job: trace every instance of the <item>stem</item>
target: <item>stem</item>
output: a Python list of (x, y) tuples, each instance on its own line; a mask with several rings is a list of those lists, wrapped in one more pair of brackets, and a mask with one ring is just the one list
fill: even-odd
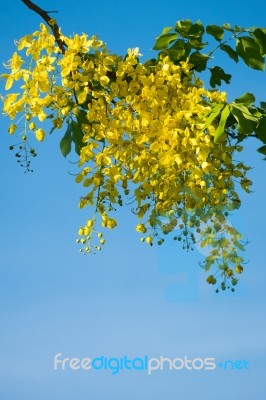
[(65, 43), (61, 40), (59, 27), (55, 19), (51, 19), (51, 18), (48, 13), (54, 13), (58, 11), (46, 11), (41, 8), (29, 0), (21, 0), (28, 8), (35, 12), (42, 17), (47, 24), (51, 29), (55, 38), (56, 41), (63, 54), (65, 53)]
[(212, 50), (206, 55), (209, 57), (211, 57), (212, 54), (223, 45), (231, 41), (232, 39), (237, 38), (238, 35), (237, 34), (233, 34), (231, 37), (226, 40), (223, 40), (225, 41), (219, 43), (219, 45)]

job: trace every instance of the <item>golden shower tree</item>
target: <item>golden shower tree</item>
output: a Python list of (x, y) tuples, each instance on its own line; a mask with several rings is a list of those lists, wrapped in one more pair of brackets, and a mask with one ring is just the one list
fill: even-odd
[[(266, 29), (209, 25), (205, 28), (199, 21), (194, 23), (189, 20), (179, 21), (172, 27), (165, 28), (155, 43), (156, 58), (141, 62), (139, 48), (131, 49), (123, 56), (111, 53), (97, 36), (89, 37), (85, 34), (66, 37), (50, 14), (27, 0), (21, 0), (45, 20), (37, 31), (27, 35), (17, 42), (17, 50), (6, 65), (8, 72), (1, 76), (6, 79), (5, 89), (8, 93), (3, 98), (3, 113), (12, 120), (8, 131), (12, 135), (17, 131), (22, 136), (18, 149), (12, 146), (21, 165), (31, 171), (31, 157), (35, 157), (34, 140), (42, 142), (48, 134), (42, 126), (43, 121), (50, 121), (52, 130), (64, 130), (60, 145), (62, 154), (66, 157), (74, 149), (78, 158), (78, 172), (75, 180), (85, 189), (79, 204), (80, 208), (88, 207), (89, 218), (78, 231), (82, 253), (100, 251), (105, 242), (103, 228), (112, 229), (118, 224), (115, 215), (117, 206), (123, 206), (127, 198), (138, 221), (135, 229), (142, 234), (141, 240), (150, 245), (161, 244), (170, 236), (188, 250), (199, 240), (201, 247), (210, 246), (210, 251), (202, 266), (209, 274), (206, 282), (217, 285), (217, 290), (234, 289), (243, 270), (242, 252), (244, 248), (241, 234), (226, 221), (229, 213), (240, 207), (240, 189), (250, 193), (249, 167), (237, 160), (242, 141), (254, 135), (262, 142), (259, 151), (266, 156), (266, 104), (255, 105), (255, 97), (247, 92), (232, 102), (228, 102), (226, 92), (218, 90), (222, 82), (229, 84), (232, 77), (219, 66), (213, 65), (213, 55), (220, 50), (236, 62), (241, 60), (250, 68), (263, 71), (266, 52)], [(210, 80), (204, 84), (200, 77), (203, 71), (208, 71)], [(206, 37), (217, 44), (210, 51)]]

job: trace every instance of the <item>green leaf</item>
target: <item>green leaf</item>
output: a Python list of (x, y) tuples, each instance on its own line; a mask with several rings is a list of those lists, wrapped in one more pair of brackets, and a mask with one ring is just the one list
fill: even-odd
[(186, 37), (189, 36), (189, 31), (193, 25), (192, 21), (190, 20), (184, 20), (180, 21), (177, 21), (175, 29), (176, 33), (177, 32), (182, 36)]
[(72, 136), (72, 129), (71, 124), (68, 124), (68, 126), (64, 136), (63, 137), (60, 142), (60, 149), (64, 157), (65, 157), (69, 154), (71, 150)]
[(145, 66), (151, 68), (155, 68), (157, 64), (157, 60), (155, 58), (147, 60), (144, 64)]
[(81, 128), (82, 124), (88, 124), (87, 113), (88, 112), (84, 110), (80, 110), (79, 108), (79, 111), (76, 117), (77, 118), (77, 122)]
[(258, 151), (258, 152), (266, 156), (266, 145), (264, 145), (256, 150)]
[(234, 30), (234, 32), (238, 32), (237, 33), (241, 32), (241, 33), (245, 32), (249, 32), (251, 28), (244, 28), (240, 27), (237, 25), (235, 25)]
[(167, 55), (169, 55), (170, 59), (175, 62), (179, 62), (183, 57), (185, 55), (185, 51), (184, 49), (182, 50), (168, 49), (163, 51), (167, 52)]
[(200, 72), (206, 69), (207, 63), (207, 62), (210, 58), (208, 55), (202, 54), (197, 51), (196, 51), (189, 56), (189, 61), (192, 65), (193, 63), (193, 70)]
[(234, 29), (232, 29), (230, 23), (226, 23), (222, 25), (222, 28), (225, 30), (227, 30), (231, 32), (234, 32)]
[(240, 97), (236, 99), (235, 100), (236, 103), (239, 103), (244, 104), (248, 106), (251, 104), (253, 104), (255, 102), (255, 98), (253, 94), (248, 92), (245, 93), (245, 94)]
[(198, 40), (202, 41), (201, 40), (205, 30), (201, 22), (199, 21), (198, 21), (194, 24), (192, 24), (191, 28), (190, 28), (188, 33), (190, 38), (195, 39), (193, 40)]
[(160, 36), (164, 35), (170, 32), (173, 28), (174, 27), (165, 27), (162, 32)]
[(238, 62), (239, 59), (238, 56), (237, 52), (230, 46), (225, 44), (222, 44), (220, 47), (221, 50), (227, 53), (227, 55), (231, 58), (236, 62)]
[(189, 20), (184, 20), (182, 21), (178, 21), (176, 24), (175, 31), (184, 38), (186, 38), (189, 40), (184, 42), (185, 46), (189, 48), (189, 50), (191, 49), (195, 49), (200, 50), (204, 48), (207, 44), (208, 43), (202, 43), (202, 37), (205, 31), (204, 27), (200, 21), (198, 21), (194, 24)]
[(221, 116), (219, 124), (215, 132), (214, 139), (214, 143), (218, 143), (217, 142), (222, 135), (224, 134), (226, 121), (230, 114), (230, 109), (228, 105), (226, 105), (221, 113)]
[(266, 29), (256, 28), (251, 34), (254, 38), (255, 42), (257, 43), (260, 48), (260, 52), (263, 57), (265, 57), (266, 55)]
[(256, 130), (255, 131), (258, 137), (262, 142), (266, 144), (266, 117), (264, 114), (260, 120), (259, 124)]
[(217, 104), (213, 109), (207, 118), (204, 125), (203, 129), (206, 129), (215, 119), (220, 113), (224, 106), (224, 104)]
[(185, 44), (183, 40), (176, 40), (172, 46), (168, 49), (166, 51), (172, 61), (176, 61), (180, 60), (183, 56), (187, 57), (188, 53), (188, 49), (185, 48)]
[(266, 109), (266, 102), (260, 102), (260, 107), (264, 109), (265, 111)]
[(257, 123), (258, 119), (252, 115), (248, 108), (243, 104), (233, 103), (231, 103), (232, 107), (241, 111), (245, 119), (253, 121)]
[[(80, 125), (78, 122), (72, 120), (71, 125), (72, 135), (72, 139), (75, 144), (75, 150), (78, 155), (80, 155), (80, 152), (81, 148), (85, 145), (83, 142), (83, 137), (84, 135)], [(80, 115), (79, 113), (78, 115)], [(88, 124), (88, 121), (87, 122)]]
[(222, 68), (217, 66), (210, 68), (211, 73), (210, 84), (213, 89), (216, 85), (220, 86), (223, 79), (228, 85), (230, 82), (231, 76), (230, 74), (226, 74)]
[(174, 41), (178, 36), (178, 34), (176, 33), (167, 33), (158, 37), (155, 44), (153, 48), (155, 50), (159, 50), (166, 49), (172, 41)]
[(237, 44), (236, 49), (238, 54), (249, 67), (256, 70), (264, 70), (264, 58), (261, 56), (260, 49), (259, 45), (257, 44), (253, 38), (247, 36), (243, 36), (236, 39)]
[(229, 23), (226, 23), (222, 25), (222, 27), (223, 29), (233, 33), (239, 33), (246, 32), (250, 32), (252, 28), (243, 28), (236, 25), (235, 26), (233, 29)]
[(224, 29), (216, 25), (209, 25), (206, 27), (206, 31), (208, 35), (209, 34), (214, 37), (217, 41), (221, 41), (223, 38), (224, 33)]
[(244, 112), (243, 114), (243, 111), (240, 106), (235, 105), (237, 104), (232, 104), (231, 111), (231, 112), (234, 116), (238, 124), (238, 130), (246, 135), (251, 134), (254, 130), (254, 128), (252, 122), (251, 123), (250, 119), (246, 118), (246, 113)]
[(198, 50), (202, 50), (208, 43), (203, 43), (202, 41), (191, 39), (188, 43), (191, 48)]

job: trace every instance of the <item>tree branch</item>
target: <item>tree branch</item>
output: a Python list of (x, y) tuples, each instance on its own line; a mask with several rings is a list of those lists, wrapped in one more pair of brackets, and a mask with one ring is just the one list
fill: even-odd
[(28, 8), (40, 15), (51, 29), (55, 38), (55, 40), (62, 52), (63, 53), (65, 53), (65, 43), (61, 40), (59, 27), (55, 19), (51, 19), (51, 18), (48, 13), (54, 13), (58, 11), (46, 11), (42, 9), (31, 1), (29, 0), (21, 0)]

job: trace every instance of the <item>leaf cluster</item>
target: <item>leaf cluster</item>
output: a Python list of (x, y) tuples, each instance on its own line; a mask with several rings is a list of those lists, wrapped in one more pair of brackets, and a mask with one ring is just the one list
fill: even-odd
[[(159, 56), (162, 54), (167, 54), (173, 62), (177, 64), (188, 59), (191, 65), (191, 69), (198, 73), (205, 71), (210, 72), (209, 83), (212, 88), (220, 87), (223, 81), (226, 84), (230, 84), (232, 77), (230, 73), (226, 73), (222, 67), (217, 65), (212, 66), (214, 59), (214, 53), (220, 51), (237, 63), (241, 60), (247, 67), (264, 72), (265, 67), (266, 45), (266, 29), (257, 27), (243, 28), (238, 26), (232, 27), (227, 23), (221, 26), (215, 25), (207, 25), (206, 29), (199, 20), (195, 24), (190, 20), (177, 21), (176, 26), (165, 28), (157, 38), (153, 49), (159, 51)], [(255, 96), (251, 93), (245, 93), (230, 104), (220, 105), (222, 104), (212, 105), (212, 110), (206, 121), (206, 128), (215, 118), (218, 123), (215, 135), (215, 142), (217, 142), (224, 133), (240, 142), (247, 137), (253, 136), (259, 139), (263, 144), (258, 150), (261, 154), (266, 155), (266, 112), (265, 103), (261, 102), (259, 106), (255, 105)], [(212, 43), (212, 38), (217, 44), (210, 50), (210, 43)]]

